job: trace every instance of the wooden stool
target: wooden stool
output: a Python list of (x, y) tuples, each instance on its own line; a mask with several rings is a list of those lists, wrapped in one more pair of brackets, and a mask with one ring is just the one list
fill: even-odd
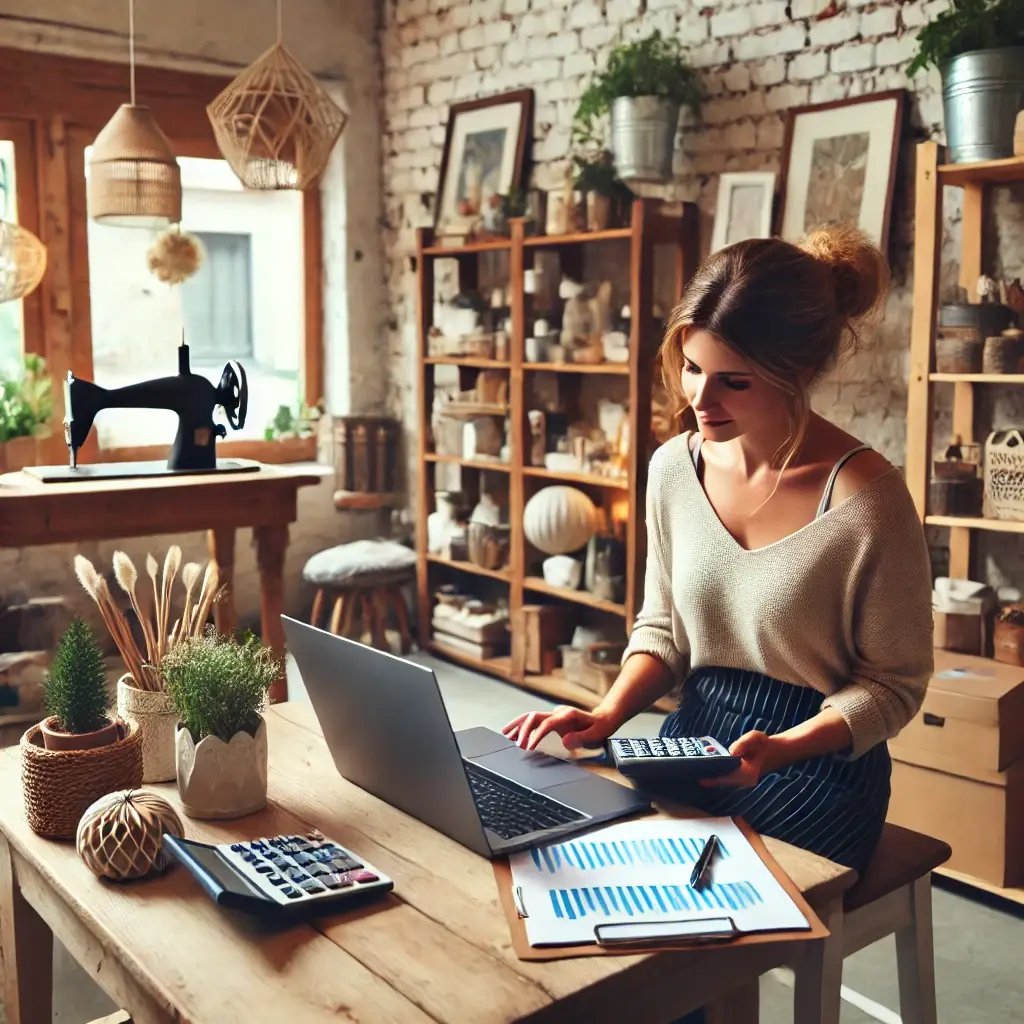
[[(400, 636), (401, 653), (407, 653), (413, 644), (408, 611), (401, 587), (414, 581), (416, 557), (413, 551), (393, 541), (354, 541), (322, 552), (309, 559), (302, 576), (316, 587), (310, 619), (311, 625), (318, 626), (330, 606), (329, 629), (333, 634), (361, 636), (364, 631), (369, 632), (373, 647), (388, 650), (386, 631), (389, 613), (393, 614)], [(353, 634), (356, 624), (360, 619), (361, 630)]]
[(123, 1010), (119, 1010), (114, 1013), (101, 1018), (96, 1019), (88, 1024), (133, 1024), (132, 1020), (128, 1014)]
[(825, 1024), (838, 1024), (840, 1017), (842, 963), (845, 957), (890, 934), (895, 934), (901, 1017), (903, 1024), (937, 1024), (931, 908), (931, 871), (949, 859), (952, 851), (948, 844), (887, 822), (871, 860), (856, 884), (847, 891), (840, 906), (821, 916), (831, 935), (795, 965), (795, 1020)]

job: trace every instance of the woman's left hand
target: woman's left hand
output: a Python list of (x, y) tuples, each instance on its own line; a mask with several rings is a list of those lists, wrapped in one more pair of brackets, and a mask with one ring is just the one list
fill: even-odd
[(777, 738), (755, 729), (744, 734), (730, 746), (729, 753), (742, 759), (738, 768), (728, 774), (714, 778), (701, 780), (701, 786), (717, 786), (754, 787), (762, 777), (777, 768)]

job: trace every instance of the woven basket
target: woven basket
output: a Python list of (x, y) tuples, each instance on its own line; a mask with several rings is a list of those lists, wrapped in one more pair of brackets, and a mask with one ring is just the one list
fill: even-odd
[(1024, 520), (1024, 436), (1020, 430), (1010, 429), (1002, 431), (993, 431), (986, 439), (984, 461), (984, 500), (983, 515), (988, 518), (1019, 521)]
[(32, 726), (21, 737), (22, 777), (27, 819), (34, 832), (47, 838), (74, 839), (81, 815), (99, 797), (116, 790), (140, 787), (143, 775), (142, 734), (137, 725), (118, 721), (119, 741), (104, 747), (78, 751), (51, 751), (44, 749), (39, 724)]
[(950, 373), (961, 374), (982, 372), (983, 344), (980, 338), (970, 338), (962, 336), (941, 335), (936, 338), (935, 347), (936, 371), (940, 373)]
[(1019, 367), (1022, 347), (1020, 338), (1012, 335), (998, 335), (987, 338), (984, 343), (983, 360), (983, 373), (990, 374), (1016, 373)]

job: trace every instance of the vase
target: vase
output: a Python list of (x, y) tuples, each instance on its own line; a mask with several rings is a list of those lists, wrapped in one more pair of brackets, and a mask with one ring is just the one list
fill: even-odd
[(617, 97), (612, 103), (611, 114), (612, 148), (619, 177), (623, 179), (657, 181), (662, 182), (671, 179), (675, 139), (680, 110), (680, 105), (660, 96)]
[(1013, 154), (1015, 121), (1024, 104), (1024, 46), (1009, 46), (958, 54), (942, 67), (944, 117), (950, 159), (953, 163), (991, 160), (1009, 157)]
[(604, 195), (592, 191), (587, 193), (587, 230), (593, 232), (605, 230), (610, 227), (612, 202), (610, 196)]
[(80, 751), (97, 749), (116, 742), (118, 738), (118, 728), (116, 722), (109, 720), (98, 729), (80, 733), (70, 732), (60, 729), (57, 716), (49, 716), (41, 722), (39, 726), (45, 749), (52, 751)]
[(176, 773), (175, 735), (178, 717), (168, 694), (164, 691), (139, 689), (132, 685), (133, 679), (129, 673), (119, 679), (117, 686), (117, 703), (118, 713), (123, 719), (136, 722), (142, 734), (143, 754), (143, 783), (174, 781)]
[(266, 725), (262, 716), (255, 735), (242, 731), (236, 732), (228, 743), (215, 736), (207, 736), (195, 742), (189, 730), (179, 724), (176, 734), (176, 766), (178, 790), (186, 816), (202, 819), (227, 819), (240, 817), (261, 810), (266, 804), (268, 763)]

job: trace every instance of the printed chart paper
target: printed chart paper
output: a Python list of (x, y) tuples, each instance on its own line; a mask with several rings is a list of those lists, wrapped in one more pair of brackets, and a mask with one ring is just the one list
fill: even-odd
[[(519, 905), (526, 909), (525, 927), (530, 946), (573, 944), (595, 941), (594, 929), (596, 924), (627, 921), (656, 922), (731, 917), (740, 932), (810, 928), (807, 920), (730, 818), (698, 819), (653, 820), (619, 823), (570, 840), (511, 855), (510, 865)], [(711, 883), (698, 890), (689, 887), (689, 877), (707, 837), (713, 833), (721, 840), (710, 870)]]

